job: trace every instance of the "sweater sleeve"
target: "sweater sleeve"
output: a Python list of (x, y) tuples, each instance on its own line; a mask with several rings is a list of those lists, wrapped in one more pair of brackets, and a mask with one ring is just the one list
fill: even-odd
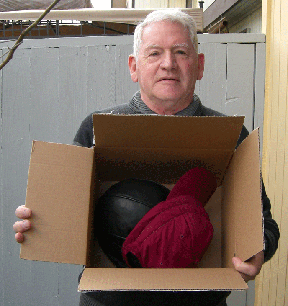
[(264, 228), (264, 243), (265, 241), (264, 258), (265, 262), (266, 262), (272, 258), (272, 257), (275, 253), (278, 247), (278, 241), (280, 237), (280, 234), (278, 226), (275, 220), (272, 218), (271, 209), (270, 199), (268, 197), (266, 193), (265, 188), (263, 181), (262, 182), (262, 200), (263, 206)]
[(93, 145), (93, 125), (92, 114), (91, 114), (85, 118), (82, 122), (74, 138), (73, 143), (75, 145), (91, 148)]
[(112, 107), (102, 110), (98, 110), (92, 113), (85, 118), (82, 122), (74, 138), (73, 143), (75, 145), (86, 147), (92, 147), (94, 143), (93, 141), (94, 137), (93, 132), (93, 114), (99, 113), (122, 114), (132, 114), (133, 112), (130, 107), (129, 104), (123, 104), (116, 106)]

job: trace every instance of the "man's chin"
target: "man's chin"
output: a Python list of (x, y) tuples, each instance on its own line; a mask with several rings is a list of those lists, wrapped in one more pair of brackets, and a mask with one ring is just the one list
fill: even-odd
[(182, 96), (180, 95), (174, 94), (176, 93), (163, 92), (163, 93), (155, 95), (156, 99), (161, 103), (175, 104), (179, 104), (177, 103), (182, 100)]

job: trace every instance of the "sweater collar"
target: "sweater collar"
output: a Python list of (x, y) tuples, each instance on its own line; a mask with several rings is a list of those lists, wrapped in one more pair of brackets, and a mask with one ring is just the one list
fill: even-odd
[[(129, 104), (135, 113), (146, 114), (157, 114), (149, 108), (143, 101), (141, 97), (140, 91), (137, 91), (131, 99)], [(193, 101), (184, 109), (180, 111), (175, 114), (177, 116), (194, 116), (198, 114), (201, 107), (201, 102), (198, 96), (194, 93), (193, 97)]]

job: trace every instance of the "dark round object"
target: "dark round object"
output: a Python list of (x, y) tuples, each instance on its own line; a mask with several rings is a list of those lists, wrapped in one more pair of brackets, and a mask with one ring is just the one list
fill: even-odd
[(117, 267), (126, 267), (126, 263), (123, 259), (121, 250), (123, 242), (136, 225), (148, 211), (160, 202), (165, 201), (169, 193), (169, 189), (162, 185), (152, 181), (139, 179), (128, 179), (119, 182), (109, 188), (99, 199), (96, 205), (95, 210), (94, 226), (99, 243), (104, 252)]

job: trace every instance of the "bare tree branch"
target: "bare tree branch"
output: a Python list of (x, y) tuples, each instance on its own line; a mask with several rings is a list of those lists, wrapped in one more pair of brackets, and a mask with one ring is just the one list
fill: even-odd
[(30, 26), (21, 33), (13, 47), (9, 50), (8, 54), (4, 61), (0, 64), (0, 71), (13, 57), (13, 55), (15, 51), (22, 42), (24, 38), (33, 28), (37, 26), (40, 21), (49, 13), (52, 8), (58, 4), (61, 0), (55, 0), (41, 15), (37, 20), (33, 22)]

